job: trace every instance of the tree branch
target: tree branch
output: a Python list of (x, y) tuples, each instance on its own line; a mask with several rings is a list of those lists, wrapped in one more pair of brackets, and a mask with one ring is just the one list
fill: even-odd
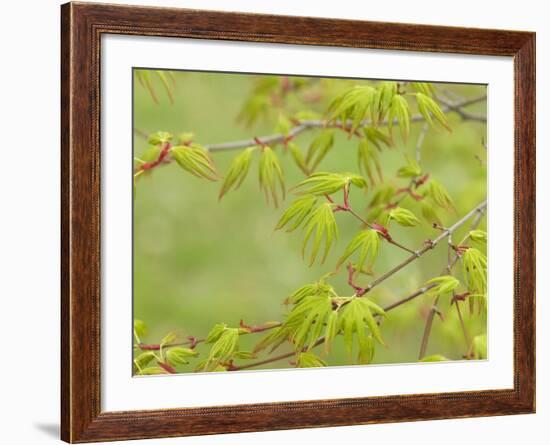
[[(297, 355), (295, 351), (289, 352), (291, 353), (286, 353), (271, 357), (244, 365), (240, 366), (233, 366), (227, 370), (229, 371), (237, 371), (251, 368), (259, 366), (288, 358)], [(314, 344), (312, 347), (316, 347), (320, 345), (325, 342), (325, 337), (320, 337)], [(308, 348), (304, 348), (301, 352), (305, 352)]]
[(369, 283), (365, 289), (365, 294), (371, 290), (376, 286), (384, 281), (430, 250), (434, 248), (440, 241), (451, 234), (459, 228), (474, 215), (478, 212), (484, 209), (487, 205), (487, 201), (485, 200), (477, 206), (452, 225), (452, 226), (443, 231), (440, 235), (433, 240), (428, 240), (425, 246), (417, 251), (402, 262), (376, 279)]
[(437, 311), (437, 306), (439, 295), (437, 295), (434, 299), (432, 306), (428, 314), (425, 326), (421, 344), (418, 360), (421, 360), (425, 355), (427, 348), (432, 326), (433, 324), (433, 320)]
[[(437, 95), (436, 99), (440, 102), (445, 105), (446, 109), (450, 111), (456, 112), (463, 120), (474, 121), (485, 123), (487, 122), (486, 116), (478, 115), (468, 112), (463, 110), (463, 108), (474, 103), (470, 101), (465, 101), (457, 102), (453, 103)], [(484, 99), (487, 98), (485, 94)]]
[[(263, 325), (251, 326), (245, 325), (241, 319), (240, 327), (248, 330), (249, 331), (241, 334), (243, 335), (255, 333), (260, 333), (280, 326), (283, 324), (280, 322), (270, 322)], [(207, 340), (204, 338), (197, 338), (192, 336), (188, 336), (186, 341), (183, 342), (173, 343), (162, 345), (163, 349), (168, 348), (180, 346), (189, 346), (192, 350), (198, 343), (203, 343)], [(148, 344), (140, 343), (133, 346), (146, 351), (161, 350), (161, 344)]]
[[(229, 142), (216, 144), (208, 144), (203, 146), (210, 152), (215, 152), (232, 150), (245, 148), (256, 145), (260, 142), (261, 144), (268, 145), (278, 144), (295, 137), (308, 130), (316, 128), (348, 128), (353, 122), (346, 122), (344, 127), (342, 122), (338, 120), (329, 124), (326, 120), (304, 120), (298, 125), (292, 128), (287, 135), (281, 134), (276, 134), (243, 140)], [(452, 104), (444, 100), (440, 100), (445, 105), (442, 111), (447, 112), (452, 111), (457, 113), (465, 120), (474, 120), (478, 121), (483, 118), (486, 123), (486, 118), (471, 115), (460, 108), (486, 100), (488, 96), (484, 95), (479, 97), (471, 99), (466, 99), (460, 102)], [(425, 120), (421, 114), (411, 116), (410, 122), (421, 122)], [(361, 122), (360, 127), (371, 125), (372, 121), (368, 119)], [(134, 132), (140, 136), (146, 133), (142, 130), (134, 129)], [(379, 123), (379, 125), (388, 125), (389, 121), (387, 119)], [(397, 125), (397, 119), (393, 122)]]
[[(435, 314), (437, 311), (437, 305), (439, 301), (439, 295), (435, 297), (434, 302), (427, 317), (419, 355), (419, 360), (423, 358), (426, 352)], [(452, 268), (460, 258), (457, 252), (452, 260), (451, 258), (452, 246), (451, 231), (448, 229), (441, 235), (448, 234), (448, 239), (449, 243), (448, 250), (448, 258), (447, 265), (445, 269), (449, 275), (451, 273)], [(472, 231), (477, 228), (486, 209), (486, 200), (483, 206), (479, 206), (469, 213), (469, 216), (476, 215), (471, 227)], [(469, 342), (469, 337), (458, 305), (458, 301), (455, 301), (458, 314), (463, 330), (466, 341)]]

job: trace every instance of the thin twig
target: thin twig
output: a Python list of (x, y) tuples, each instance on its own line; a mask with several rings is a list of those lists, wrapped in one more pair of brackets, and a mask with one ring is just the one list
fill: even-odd
[(429, 285), (421, 288), (406, 297), (391, 304), (382, 309), (386, 312), (390, 311), (400, 306), (405, 303), (406, 303), (427, 292), (431, 289), (437, 285), (433, 283)]
[[(349, 202), (347, 202), (348, 198), (348, 194), (345, 194), (346, 202), (344, 206), (340, 206), (339, 209), (350, 213), (351, 214), (362, 223), (369, 228), (374, 230), (372, 224), (370, 223), (349, 206)], [(394, 240), (388, 236), (384, 238), (387, 242), (411, 254), (415, 254), (415, 251), (414, 251), (399, 243)]]
[[(232, 371), (237, 371), (251, 368), (259, 366), (288, 358), (297, 354), (294, 351), (293, 352), (281, 354), (276, 356), (274, 356), (261, 360), (243, 365), (239, 366), (233, 366), (227, 370)], [(320, 345), (325, 342), (325, 337), (320, 337), (314, 344), (312, 347), (316, 347)], [(303, 353), (309, 348), (305, 347), (302, 351)]]
[(421, 162), (421, 149), (426, 135), (429, 128), (429, 125), (426, 123), (424, 123), (423, 127), (419, 135), (416, 146), (416, 161), (419, 165)]
[[(437, 295), (434, 299), (427, 318), (423, 335), (419, 355), (419, 360), (421, 360), (425, 355), (427, 348), (435, 315), (438, 311), (438, 306), (440, 295)], [(448, 233), (447, 264), (445, 270), (448, 275), (451, 275), (452, 271), (452, 267), (454, 263), (452, 255), (453, 251), (452, 246), (452, 233)]]
[(423, 248), (419, 249), (413, 254), (397, 265), (371, 282), (365, 289), (365, 293), (370, 291), (376, 286), (384, 281), (427, 252), (432, 249), (442, 240), (462, 226), (467, 221), (477, 212), (486, 207), (487, 201), (485, 200), (461, 218), (450, 227), (444, 231), (437, 237), (433, 240), (428, 240)]
[(436, 309), (439, 297), (439, 295), (435, 297), (428, 315), (426, 322), (422, 339), (421, 346), (418, 358), (420, 361), (425, 355), (427, 348), (432, 326), (433, 324), (433, 320), (438, 309)]
[[(423, 358), (426, 352), (427, 347), (435, 313), (437, 313), (437, 305), (439, 301), (439, 294), (434, 300), (433, 304), (427, 317), (419, 355), (419, 360)], [(452, 231), (448, 229), (442, 234), (448, 233), (448, 257), (446, 269), (447, 273), (451, 274), (452, 267), (456, 264), (460, 257), (458, 253), (456, 253), (453, 259), (451, 255), (452, 249), (452, 241), (451, 237)], [(469, 215), (477, 214), (471, 226), (471, 230), (477, 228), (486, 209), (486, 200), (483, 206), (476, 207)], [(456, 302), (457, 309), (464, 333), (466, 341), (469, 342), (469, 337), (460, 312), (457, 300)]]
[[(485, 123), (487, 122), (486, 116), (474, 114), (463, 110), (463, 108), (475, 102), (462, 101), (457, 103), (453, 103), (445, 99), (438, 95), (437, 100), (446, 106), (447, 110), (456, 112), (463, 120), (474, 121)], [(486, 94), (484, 98), (486, 100)]]

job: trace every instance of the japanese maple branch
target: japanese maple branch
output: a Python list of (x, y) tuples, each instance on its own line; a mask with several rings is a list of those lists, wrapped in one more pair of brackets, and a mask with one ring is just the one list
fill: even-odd
[[(433, 323), (434, 317), (439, 311), (437, 306), (439, 302), (440, 295), (436, 295), (434, 299), (426, 320), (425, 326), (424, 330), (418, 359), (421, 360), (425, 356)], [(450, 276), (452, 272), (452, 267), (454, 263), (452, 256), (453, 252), (452, 237), (452, 233), (447, 231), (448, 248), (447, 249), (447, 264), (444, 270)]]
[[(286, 134), (276, 134), (258, 137), (249, 139), (216, 144), (203, 145), (210, 152), (225, 151), (246, 148), (252, 146), (257, 145), (258, 141), (264, 145), (272, 145), (284, 142), (295, 137), (305, 131), (316, 128), (347, 128), (351, 126), (351, 121), (344, 124), (338, 120), (329, 124), (326, 120), (303, 120)], [(477, 116), (471, 116), (467, 113), (463, 112), (460, 108), (486, 100), (487, 96), (484, 95), (479, 97), (471, 99), (466, 99), (458, 103), (450, 104), (452, 103), (442, 101), (445, 105), (442, 110), (444, 112), (452, 111), (458, 113), (465, 120), (474, 120), (487, 119)], [(411, 117), (410, 122), (421, 122), (425, 121), (424, 116), (419, 114)], [(360, 127), (367, 126), (373, 123), (368, 119), (361, 122)], [(380, 121), (379, 125), (389, 125), (389, 120)], [(133, 129), (140, 136), (146, 133), (141, 130)], [(397, 119), (393, 122), (397, 125)]]
[[(345, 186), (343, 191), (344, 195), (344, 205), (339, 205), (335, 207), (334, 211), (344, 211), (349, 213), (352, 215), (367, 227), (380, 233), (381, 236), (389, 243), (409, 253), (416, 253), (412, 250), (395, 241), (383, 227), (370, 223), (359, 215), (350, 205), (349, 200), (349, 193), (350, 189), (349, 184)], [(334, 202), (330, 196), (326, 195), (327, 199), (331, 202)]]
[[(435, 314), (438, 312), (437, 305), (439, 301), (439, 295), (435, 297), (435, 298), (427, 318), (426, 321), (419, 354), (419, 360), (425, 356), (434, 319)], [(451, 236), (452, 232), (446, 231), (448, 234), (448, 257), (446, 269), (447, 274), (451, 274), (452, 268), (460, 258), (459, 252), (455, 253), (454, 259), (451, 255), (453, 249)], [(454, 295), (453, 298), (466, 342), (468, 345), (470, 342), (470, 337), (463, 320), (459, 305), (459, 300)], [(476, 215), (470, 229), (472, 230), (476, 229), (480, 223), (486, 209), (486, 205), (484, 206), (479, 206), (471, 213)]]
[[(264, 359), (238, 366), (233, 365), (228, 371), (234, 371), (248, 369), (278, 361), (295, 356), (296, 352), (292, 351), (293, 352), (284, 353), (279, 355), (268, 357)], [(407, 302), (412, 300), (425, 293), (435, 286), (435, 284), (423, 287), (422, 287), (406, 297), (385, 307), (383, 311), (388, 312)], [(321, 337), (315, 342), (313, 347), (316, 347), (324, 343), (325, 337)]]
[[(463, 108), (474, 103), (470, 101), (462, 101), (453, 103), (446, 99), (440, 96), (437, 96), (437, 100), (443, 104), (447, 110), (452, 111), (458, 114), (463, 120), (474, 121), (485, 123), (487, 122), (486, 116), (478, 115), (465, 111)], [(487, 98), (485, 94), (484, 99)]]
[(485, 200), (444, 231), (433, 240), (427, 240), (424, 247), (414, 252), (413, 254), (397, 265), (368, 284), (364, 291), (366, 293), (373, 289), (376, 286), (384, 281), (433, 248), (442, 240), (462, 226), (466, 222), (479, 211), (485, 209), (487, 205), (487, 201)]
[[(197, 338), (192, 336), (188, 336), (186, 341), (182, 342), (166, 344), (167, 345), (153, 344), (149, 344), (139, 343), (134, 346), (142, 350), (147, 350), (151, 351), (163, 349), (179, 346), (188, 346), (192, 349), (198, 344), (205, 342), (207, 340), (204, 338)], [(280, 326), (283, 324), (280, 322), (272, 322), (261, 325), (251, 326), (244, 324), (241, 319), (240, 327), (245, 329), (248, 332), (243, 332), (243, 334), (247, 334), (260, 333)]]

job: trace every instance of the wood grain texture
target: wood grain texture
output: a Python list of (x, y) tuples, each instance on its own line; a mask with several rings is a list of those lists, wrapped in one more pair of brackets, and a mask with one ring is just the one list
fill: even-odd
[[(276, 16), (177, 9), (70, 3), (62, 6), (61, 35), (61, 108), (62, 112), (61, 209), (61, 330), (61, 436), (66, 442), (82, 442), (285, 429), (525, 413), (533, 413), (535, 408), (535, 34), (525, 32), (458, 28), (311, 18)], [(100, 37), (104, 33), (348, 47), (509, 56), (515, 57), (515, 164), (514, 389), (505, 390), (346, 399), (147, 411), (101, 412), (100, 391), (100, 128)]]

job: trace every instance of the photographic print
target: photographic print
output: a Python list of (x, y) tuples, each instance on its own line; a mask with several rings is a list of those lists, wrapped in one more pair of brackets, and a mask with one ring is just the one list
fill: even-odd
[(68, 3), (61, 7), (61, 438), (68, 442), (107, 441), (531, 413), (535, 412), (535, 34), (531, 32), (119, 5)]
[(133, 69), (134, 181), (133, 249), (134, 279), (133, 374), (141, 376), (186, 373), (437, 362), (455, 360), (482, 360), (487, 358), (487, 238), (485, 213), (487, 204), (486, 85), (449, 84), (411, 80), (355, 79), (141, 69)]

